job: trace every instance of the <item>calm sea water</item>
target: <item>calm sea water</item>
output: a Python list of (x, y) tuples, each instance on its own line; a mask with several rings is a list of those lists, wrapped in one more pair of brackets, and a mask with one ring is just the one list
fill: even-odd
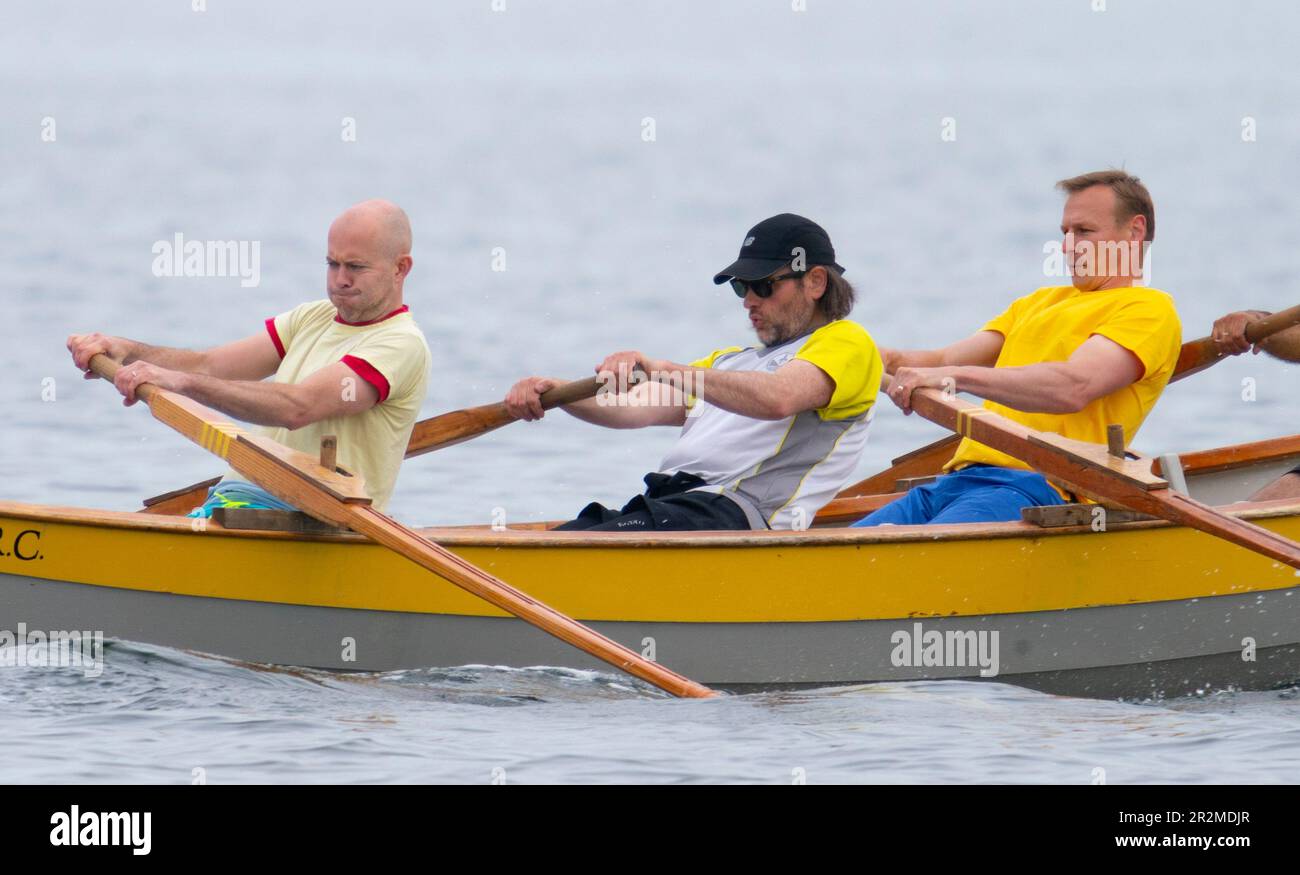
[[(0, 498), (117, 509), (220, 471), (211, 458), (72, 370), (62, 343), (69, 332), (99, 330), (172, 345), (207, 346), (259, 331), (262, 319), (323, 293), (323, 234), (334, 213), (362, 197), (388, 196), (408, 208), (417, 239), (407, 299), (434, 348), (435, 371), (424, 415), (495, 400), (525, 373), (584, 376), (606, 351), (632, 347), (679, 361), (748, 338), (736, 298), (708, 281), (754, 221), (778, 211), (803, 212), (826, 225), (862, 297), (854, 316), (886, 345), (936, 345), (974, 331), (1012, 298), (1043, 284), (1043, 245), (1054, 238), (1061, 203), (1052, 181), (1085, 170), (1120, 164), (1145, 178), (1159, 205), (1154, 283), (1176, 295), (1188, 338), (1205, 334), (1214, 316), (1241, 306), (1275, 309), (1295, 303), (1295, 155), (1300, 153), (1300, 11), (1270, 2), (1112, 2), (1100, 13), (1089, 2), (893, 3), (706, 3), (492, 2), (260, 4), (253, 2), (47, 2), (8, 0), (0, 36)], [(792, 781), (1092, 781), (1101, 767), (1109, 781), (1299, 780), (1295, 698), (1288, 690), (1137, 705), (1056, 698), (995, 684), (932, 683), (744, 696), (708, 703), (672, 702), (614, 675), (444, 667), (371, 678), (272, 671), (127, 643), (112, 646), (105, 675), (0, 671), (0, 698), (18, 738), (0, 750), (2, 781), (190, 781), (197, 767), (212, 781)], [(606, 432), (553, 416), (410, 462), (390, 510), (413, 524), (485, 522), (498, 506), (514, 521), (567, 516), (592, 499), (625, 500), (674, 439), (671, 431)], [(1137, 440), (1147, 452), (1194, 449), (1296, 432), (1295, 367), (1243, 357), (1171, 389)], [(154, 277), (152, 244), (182, 232), (187, 238), (259, 241), (262, 279)], [(882, 409), (860, 473), (867, 474), (940, 432)]]

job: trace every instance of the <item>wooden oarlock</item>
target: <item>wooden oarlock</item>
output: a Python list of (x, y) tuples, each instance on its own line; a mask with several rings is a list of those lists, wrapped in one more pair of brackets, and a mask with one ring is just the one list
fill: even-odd
[(333, 471), (337, 469), (337, 437), (333, 435), (326, 435), (321, 438), (320, 447), (320, 465), (327, 470)]
[(1110, 424), (1107, 428), (1107, 438), (1109, 455), (1115, 458), (1122, 459), (1126, 458), (1125, 445), (1125, 435), (1123, 426), (1118, 424)]

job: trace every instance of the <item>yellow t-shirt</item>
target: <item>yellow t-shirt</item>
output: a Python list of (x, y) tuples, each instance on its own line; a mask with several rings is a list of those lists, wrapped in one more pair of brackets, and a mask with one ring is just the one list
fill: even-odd
[(332, 434), (338, 437), (338, 465), (362, 477), (374, 507), (382, 511), (390, 498), (405, 451), (427, 389), (431, 357), (424, 335), (405, 306), (374, 322), (355, 324), (343, 322), (329, 299), (305, 303), (264, 323), (282, 359), (274, 379), (276, 383), (297, 384), (324, 368), (341, 361), (378, 390), (380, 402), (362, 413), (319, 421), (292, 431), (282, 427), (260, 426), (257, 431), (289, 447), (317, 456), (322, 436)]
[[(1107, 443), (1107, 425), (1120, 423), (1124, 428), (1126, 445), (1130, 443), (1173, 374), (1181, 348), (1181, 326), (1171, 295), (1145, 286), (1086, 292), (1068, 286), (1042, 288), (1013, 302), (1006, 311), (983, 326), (983, 330), (1000, 332), (1006, 338), (995, 367), (1015, 367), (1044, 362), (1065, 361), (1092, 335), (1104, 336), (1136, 355), (1145, 371), (1136, 382), (1096, 399), (1079, 412), (1070, 414), (1028, 413), (986, 400), (983, 407), (1031, 428), (1097, 444)], [(966, 438), (943, 470), (953, 471), (974, 463), (1025, 469), (1031, 467), (1019, 460)]]

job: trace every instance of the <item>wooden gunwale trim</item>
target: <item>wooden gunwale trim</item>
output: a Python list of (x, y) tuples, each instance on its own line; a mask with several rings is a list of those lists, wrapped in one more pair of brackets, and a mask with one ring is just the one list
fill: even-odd
[(835, 498), (830, 501), (815, 515), (813, 523), (815, 526), (846, 522), (853, 522), (895, 500), (904, 496), (904, 492), (859, 496), (847, 498)]
[[(1186, 475), (1209, 474), (1291, 456), (1300, 456), (1300, 435), (1293, 435), (1178, 454)], [(915, 476), (936, 475), (950, 456), (958, 439), (955, 435), (929, 444), (895, 459), (890, 467), (842, 490), (834, 500), (863, 497), (894, 492), (897, 479)], [(1152, 473), (1162, 477), (1159, 463), (1156, 459), (1152, 464)]]
[[(1292, 456), (1300, 457), (1300, 434), (1180, 454), (1179, 457), (1185, 474), (1208, 474), (1245, 467), (1265, 461), (1280, 460)], [(1160, 466), (1158, 458), (1153, 465), (1153, 472), (1159, 475)]]
[(166, 504), (177, 498), (183, 498), (201, 490), (205, 491), (220, 482), (221, 477), (217, 476), (173, 491), (143, 499), (143, 508), (157, 513), (155, 509), (158, 505)]
[[(1050, 538), (1090, 531), (1088, 526), (1045, 528), (1021, 521), (1001, 523), (973, 523), (936, 526), (894, 526), (883, 528), (832, 528), (803, 531), (634, 533), (604, 533), (507, 530), (499, 533), (486, 526), (426, 527), (414, 530), (420, 535), (449, 546), (483, 546), (520, 548), (595, 547), (612, 549), (661, 548), (729, 548), (752, 547), (785, 548), (832, 545), (849, 546), (881, 546), (900, 543), (928, 543), (1025, 538)], [(43, 521), (182, 534), (194, 533), (193, 519), (145, 513), (101, 510), (0, 501), (0, 515)], [(224, 537), (322, 541), (355, 541), (368, 544), (368, 539), (355, 533), (315, 534), (225, 529), (208, 519), (206, 532)], [(1218, 508), (1229, 515), (1254, 520), (1300, 516), (1300, 499), (1289, 498), (1263, 502), (1239, 503)], [(1174, 525), (1165, 520), (1117, 524), (1101, 535), (1133, 529), (1158, 528)]]
[(961, 438), (956, 435), (949, 435), (894, 459), (889, 467), (849, 486), (837, 493), (836, 499), (846, 499), (894, 492), (897, 480), (901, 478), (938, 474), (953, 454)]

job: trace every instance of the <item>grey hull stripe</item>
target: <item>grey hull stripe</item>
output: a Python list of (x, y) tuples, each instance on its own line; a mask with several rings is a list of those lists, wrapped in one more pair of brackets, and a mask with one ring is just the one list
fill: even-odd
[[(798, 686), (946, 678), (979, 678), (978, 666), (896, 665), (894, 634), (919, 624), (939, 633), (998, 632), (999, 674), (993, 679), (1063, 694), (1111, 697), (1174, 695), (1230, 687), (1258, 691), (1300, 679), (1300, 598), (1293, 588), (1178, 600), (993, 615), (800, 622), (679, 622), (644, 620), (588, 621), (596, 631), (635, 649), (647, 636), (655, 638), (659, 654), (671, 654), (670, 667), (702, 683), (727, 688), (753, 684)], [(609, 670), (608, 666), (517, 619), (309, 606), (206, 597), (62, 582), (0, 573), (0, 628), (12, 629), (20, 617), (33, 629), (101, 629), (106, 637), (195, 650), (253, 662), (349, 671), (380, 671), (480, 664)], [(799, 566), (793, 551), (779, 551), (758, 573), (788, 577)], [(1242, 660), (1240, 640), (1248, 635), (1261, 643), (1254, 662)], [(346, 636), (357, 641), (356, 662), (343, 657), (338, 642)], [(717, 582), (699, 576), (690, 579), (706, 590)], [(110, 648), (104, 653), (110, 672), (115, 658)]]

